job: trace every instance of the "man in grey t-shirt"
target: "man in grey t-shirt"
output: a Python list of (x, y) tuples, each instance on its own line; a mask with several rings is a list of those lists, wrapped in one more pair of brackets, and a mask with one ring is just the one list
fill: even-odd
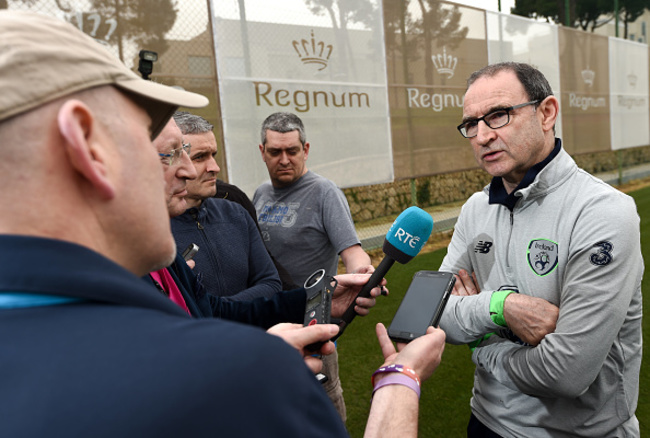
[[(271, 254), (288, 270), (295, 283), (301, 285), (315, 271), (322, 268), (331, 276), (336, 274), (339, 254), (348, 273), (357, 272), (374, 272), (369, 257), (361, 247), (345, 196), (333, 182), (308, 170), (306, 164), (310, 146), (306, 139), (303, 123), (296, 115), (289, 113), (276, 113), (269, 116), (262, 125), (260, 151), (268, 170), (271, 181), (263, 184), (256, 190), (253, 199), (264, 241)], [(338, 365), (335, 355), (331, 355), (332, 360), (324, 359), (324, 372), (330, 379), (325, 388), (345, 421), (346, 415), (338, 373)]]
[(300, 285), (317, 269), (324, 268), (329, 276), (335, 275), (338, 267), (338, 254), (351, 250), (359, 252), (361, 265), (369, 264), (368, 256), (361, 248), (345, 196), (331, 181), (308, 170), (303, 176), (290, 186), (277, 188), (268, 183), (264, 184), (257, 190), (254, 198), (259, 221), (265, 243), (272, 254), (286, 264), (294, 282)]

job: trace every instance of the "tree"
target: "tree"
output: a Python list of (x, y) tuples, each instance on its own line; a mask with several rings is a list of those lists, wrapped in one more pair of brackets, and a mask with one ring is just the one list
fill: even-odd
[[(462, 15), (457, 5), (452, 8), (445, 7), (437, 0), (418, 0), (422, 16), (421, 20), (414, 23), (417, 30), (424, 35), (424, 55), (425, 59), (431, 59), (433, 50), (431, 42), (435, 40), (438, 48), (448, 46), (455, 49), (466, 37), (469, 30), (467, 27), (460, 28), (460, 22)], [(427, 62), (425, 65), (425, 78), (428, 84), (433, 82), (433, 64)]]
[[(176, 20), (177, 12), (175, 8), (175, 0), (90, 0), (83, 2), (72, 0), (54, 0), (55, 7), (65, 13), (66, 20), (77, 26), (83, 31), (102, 43), (116, 46), (119, 58), (124, 62), (129, 57), (125, 53), (125, 46), (136, 47), (135, 52), (144, 48), (155, 51), (160, 54), (166, 51), (168, 46), (165, 35), (171, 28)], [(43, 12), (48, 11), (55, 15), (58, 11), (49, 3), (42, 0), (0, 0), (0, 7), (15, 3)]]
[[(569, 21), (572, 27), (577, 27), (583, 30), (589, 30), (593, 31), (611, 20), (611, 13), (613, 9), (613, 2), (606, 0), (569, 0)], [(515, 7), (510, 11), (515, 14), (537, 19), (543, 18), (548, 22), (564, 25), (566, 24), (566, 13), (565, 0), (536, 0), (532, 2), (528, 1), (516, 0)]]
[(144, 48), (163, 54), (169, 47), (164, 35), (171, 29), (175, 21), (177, 13), (173, 0), (91, 0), (92, 7), (106, 20), (114, 19), (118, 24), (116, 30), (107, 41), (117, 45), (120, 58), (124, 61), (124, 44), (127, 40), (140, 49)]
[(650, 9), (650, 0), (619, 0), (619, 5), (624, 26), (624, 33), (623, 38), (628, 39), (628, 24), (633, 22), (640, 16), (644, 13), (645, 9)]
[(380, 24), (376, 17), (376, 7), (371, 0), (365, 0), (352, 2), (344, 0), (305, 0), (305, 3), (309, 10), (316, 15), (325, 15), (329, 16), (337, 43), (337, 46), (341, 52), (339, 55), (342, 61), (338, 64), (341, 71), (337, 72), (339, 74), (351, 75), (356, 78), (356, 64), (352, 50), (350, 39), (346, 30), (349, 24), (358, 23), (364, 24), (369, 30), (377, 30)]
[(575, 17), (574, 25), (579, 28), (585, 31), (589, 30), (592, 32), (597, 28), (606, 24), (612, 20), (614, 15), (614, 4), (609, 0), (580, 0), (582, 1), (572, 0), (576, 3), (575, 10)]
[[(559, 6), (558, 0), (515, 0), (515, 6), (511, 9), (511, 13), (533, 19), (544, 19), (548, 22), (559, 23), (564, 23), (564, 8)], [(576, 3), (572, 0), (573, 3)]]
[[(569, 21), (572, 27), (593, 31), (597, 28), (610, 22), (615, 19), (614, 1), (609, 0), (569, 0)], [(564, 25), (566, 21), (566, 15), (565, 0), (515, 0), (515, 6), (510, 12), (514, 14), (536, 19), (546, 19), (546, 21)], [(627, 38), (628, 24), (636, 20), (646, 9), (650, 9), (650, 0), (619, 0), (619, 17), (624, 25), (624, 33), (623, 38)]]
[[(422, 58), (428, 61), (432, 57), (434, 40), (437, 48), (446, 46), (452, 49), (457, 47), (467, 36), (469, 29), (460, 25), (462, 14), (458, 6), (443, 3), (438, 0), (417, 0), (419, 14), (409, 9), (409, 0), (384, 2), (384, 15), (386, 19), (386, 45), (389, 50), (394, 50), (402, 53), (403, 62), (410, 62)], [(425, 80), (429, 83), (433, 83), (433, 64), (425, 61)], [(405, 71), (404, 83), (409, 83), (408, 76)]]

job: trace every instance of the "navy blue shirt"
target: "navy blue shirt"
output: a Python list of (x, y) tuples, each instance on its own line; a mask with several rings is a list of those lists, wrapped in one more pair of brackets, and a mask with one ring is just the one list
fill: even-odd
[(527, 171), (522, 180), (515, 189), (511, 193), (507, 193), (501, 177), (493, 177), (489, 190), (489, 204), (501, 204), (505, 206), (512, 212), (519, 198), (516, 194), (518, 191), (527, 187), (533, 182), (541, 170), (557, 156), (561, 149), (561, 140), (556, 137), (554, 148), (549, 155), (542, 161), (534, 165)]
[(278, 273), (263, 242), (258, 229), (251, 217), (241, 205), (222, 199), (208, 198), (197, 208), (190, 208), (183, 214), (171, 219), (171, 227), (179, 251), (194, 243), (200, 247), (194, 258), (195, 264), (194, 272), (201, 273), (203, 283), (208, 294), (229, 297), (236, 301), (246, 301), (261, 297), (269, 298), (281, 291), (282, 287)]
[(91, 250), (63, 241), (20, 236), (0, 235), (0, 291), (46, 294), (78, 298), (78, 303), (0, 310), (0, 414), (2, 435), (10, 437), (73, 436), (104, 437), (203, 437), (211, 436), (244, 437), (342, 437), (348, 434), (331, 403), (298, 352), (283, 341), (257, 328), (216, 319), (195, 319), (140, 278)]

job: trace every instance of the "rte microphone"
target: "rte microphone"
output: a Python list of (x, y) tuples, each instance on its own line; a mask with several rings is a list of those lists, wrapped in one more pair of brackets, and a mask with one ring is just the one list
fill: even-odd
[[(388, 231), (382, 248), (385, 256), (357, 296), (358, 297), (370, 297), (370, 291), (380, 283), (388, 271), (396, 261), (402, 264), (408, 263), (421, 249), (431, 235), (434, 223), (430, 214), (418, 207), (412, 206), (403, 211), (396, 219)], [(343, 332), (357, 314), (354, 309), (356, 302), (356, 297), (341, 318), (339, 323), (340, 331), (332, 340), (336, 340)]]

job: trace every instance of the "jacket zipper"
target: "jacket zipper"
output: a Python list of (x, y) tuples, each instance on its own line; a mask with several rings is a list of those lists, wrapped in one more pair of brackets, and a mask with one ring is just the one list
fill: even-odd
[(509, 271), (510, 267), (509, 256), (512, 236), (514, 225), (514, 211), (510, 211), (510, 230), (508, 238), (507, 248), (506, 255), (506, 265)]
[(219, 273), (218, 278), (219, 287), (222, 293), (226, 290), (225, 286), (223, 283), (221, 272), (221, 266), (217, 258), (217, 254), (215, 254), (216, 248), (213, 248), (212, 242), (208, 235), (204, 230), (204, 226), (200, 222), (198, 216), (198, 212), (194, 213), (193, 211), (192, 216), (196, 223), (198, 231), (199, 229), (202, 235), (206, 242), (208, 242), (206, 250), (208, 251), (209, 257), (214, 270)]

